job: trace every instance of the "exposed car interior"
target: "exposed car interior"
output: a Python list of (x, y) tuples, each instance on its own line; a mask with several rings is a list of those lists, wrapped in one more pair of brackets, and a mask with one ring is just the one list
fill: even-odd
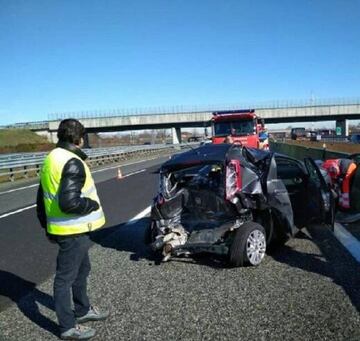
[[(165, 181), (171, 184), (164, 184), (162, 188), (172, 188), (173, 193), (178, 193), (174, 196), (169, 196), (166, 207), (168, 210), (170, 202), (174, 202), (174, 206), (181, 205), (182, 209), (181, 216), (181, 220), (185, 227), (189, 230), (197, 229), (202, 227), (202, 225), (206, 226), (217, 225), (219, 220), (226, 220), (231, 219), (234, 215), (234, 209), (231, 204), (224, 200), (225, 194), (223, 172), (223, 167), (218, 164), (210, 164), (195, 167), (191, 167), (170, 173), (168, 177), (164, 177)], [(171, 209), (175, 212), (178, 210)]]
[(290, 199), (293, 210), (294, 218), (294, 222), (297, 227), (302, 227), (306, 221), (304, 215), (304, 211), (305, 209), (304, 204), (307, 198), (307, 189), (309, 180), (303, 168), (298, 163), (287, 158), (283, 158), (280, 156), (275, 156), (277, 167), (277, 174), (278, 178), (282, 180), (289, 194)]

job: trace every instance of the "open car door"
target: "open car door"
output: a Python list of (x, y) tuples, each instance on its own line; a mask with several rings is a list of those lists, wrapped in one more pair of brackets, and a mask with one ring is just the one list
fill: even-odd
[(325, 223), (333, 226), (335, 217), (335, 202), (332, 193), (314, 160), (310, 158), (304, 158), (304, 164), (308, 172), (309, 178), (307, 192), (307, 204), (306, 206), (308, 210), (307, 213), (310, 221), (315, 222)]

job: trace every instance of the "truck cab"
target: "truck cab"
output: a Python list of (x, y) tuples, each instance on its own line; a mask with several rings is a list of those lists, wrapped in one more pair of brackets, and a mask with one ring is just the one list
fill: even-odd
[(219, 111), (213, 113), (212, 122), (212, 143), (216, 144), (225, 143), (229, 140), (229, 136), (234, 143), (253, 148), (268, 149), (268, 138), (264, 123), (255, 113), (255, 110), (236, 110), (232, 111)]

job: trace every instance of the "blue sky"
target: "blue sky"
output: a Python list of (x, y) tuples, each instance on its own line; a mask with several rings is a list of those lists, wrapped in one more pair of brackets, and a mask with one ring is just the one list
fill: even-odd
[(141, 0), (137, 1), (85, 0), (0, 0), (0, 124), (48, 119), (48, 113), (122, 108), (244, 103), (283, 99), (308, 99), (312, 93), (315, 98), (360, 97), (360, 0), (303, 0), (299, 1), (279, 0), (217, 0)]

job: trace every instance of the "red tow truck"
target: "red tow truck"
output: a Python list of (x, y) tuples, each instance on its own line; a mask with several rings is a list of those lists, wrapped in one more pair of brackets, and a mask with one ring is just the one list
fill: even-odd
[(245, 146), (262, 149), (269, 149), (268, 135), (263, 120), (255, 114), (255, 110), (233, 110), (231, 111), (223, 111), (213, 112), (212, 123), (212, 143), (217, 144), (227, 142), (230, 138), (232, 143), (236, 143)]

